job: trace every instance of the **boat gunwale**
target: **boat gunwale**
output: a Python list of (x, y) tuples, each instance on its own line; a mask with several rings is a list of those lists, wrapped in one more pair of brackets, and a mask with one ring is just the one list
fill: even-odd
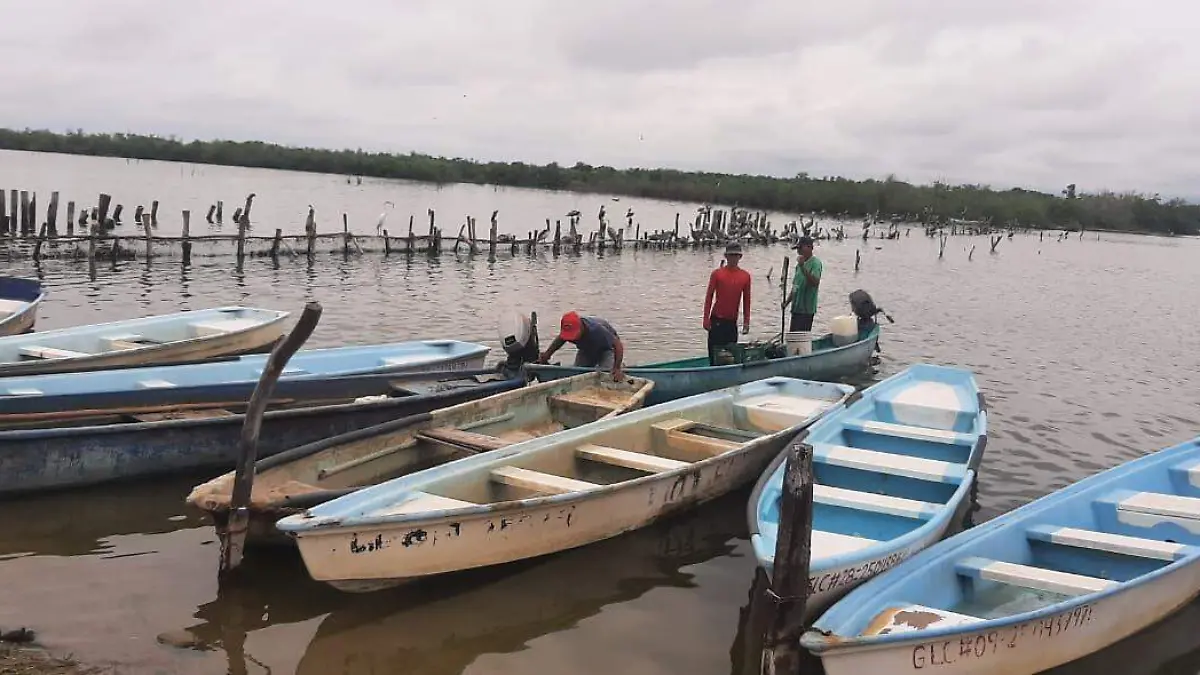
[[(647, 483), (672, 480), (688, 473), (702, 470), (716, 463), (747, 453), (779, 438), (806, 432), (808, 428), (842, 405), (854, 389), (847, 385), (799, 380), (839, 389), (842, 396), (831, 403), (825, 411), (800, 425), (767, 434), (747, 442), (734, 449), (691, 463), (687, 466), (609, 484), (600, 484), (593, 488), (565, 493), (416, 513), (375, 516), (308, 516), (306, 512), (289, 516), (295, 523), (278, 522), (275, 526), (289, 536), (298, 537), (324, 535), (330, 531), (359, 527), (382, 527), (407, 526), (418, 523), (442, 521), (450, 517), (471, 517), (485, 515), (501, 515), (514, 511), (546, 507), (565, 506), (580, 499), (602, 497), (614, 492), (637, 488)], [(512, 445), (489, 454), (490, 459), (499, 461), (528, 452), (527, 444), (545, 443), (548, 436)], [(737, 386), (676, 400), (681, 403), (689, 398), (731, 396), (733, 390), (747, 385)], [(470, 461), (475, 457), (467, 457), (444, 464), (443, 468), (459, 462)], [(776, 377), (767, 379), (795, 379)], [(682, 410), (688, 406), (677, 406)]]
[[(964, 556), (964, 547), (971, 547), (975, 541), (991, 536), (995, 531), (1028, 522), (1041, 513), (1086, 492), (1099, 491), (1135, 472), (1139, 473), (1156, 469), (1169, 470), (1165, 465), (1192, 451), (1200, 450), (1200, 437), (1116, 465), (1023, 505), (921, 551), (903, 562), (909, 568), (900, 573), (895, 567), (888, 574), (875, 577), (842, 598), (838, 604), (851, 601), (851, 595), (863, 596), (886, 589), (922, 573), (927, 564), (941, 563), (950, 558)], [(992, 619), (982, 619), (974, 623), (902, 633), (867, 636), (841, 636), (818, 625), (835, 607), (828, 609), (800, 639), (802, 646), (817, 655), (834, 654), (845, 651), (873, 651), (938, 640), (946, 637), (1001, 629), (1058, 615), (1082, 606), (1134, 591), (1164, 576), (1176, 573), (1182, 566), (1200, 561), (1200, 545), (1193, 545), (1191, 553), (1129, 581), (1117, 583), (1103, 590), (1080, 595), (1033, 610)], [(881, 605), (873, 604), (877, 614), (897, 602)], [(854, 620), (854, 613), (840, 620)]]
[[(36, 313), (44, 299), (47, 297), (48, 291), (38, 282), (32, 282), (37, 285), (39, 292), (37, 296), (32, 300), (19, 300), (27, 304), (19, 310), (0, 320), (0, 337), (9, 337), (15, 335), (21, 335), (21, 333), (14, 333), (6, 334), (2, 332), (5, 326), (18, 325), (32, 314), (36, 322)], [(30, 327), (31, 329), (34, 322), (31, 322)]]

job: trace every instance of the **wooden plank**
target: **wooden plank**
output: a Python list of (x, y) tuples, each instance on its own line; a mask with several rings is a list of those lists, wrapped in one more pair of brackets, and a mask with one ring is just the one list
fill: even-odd
[(508, 466), (494, 469), (490, 473), (492, 480), (504, 484), (533, 491), (552, 495), (583, 491), (600, 487), (600, 485), (594, 483), (517, 467)]
[(1119, 583), (1110, 580), (1006, 562), (973, 557), (960, 561), (956, 566), (956, 571), (962, 576), (981, 579), (1020, 587), (1072, 596), (1084, 595), (1103, 591)]
[(1187, 545), (1143, 538), (1067, 527), (1035, 526), (1027, 530), (1027, 537), (1031, 540), (1078, 548), (1083, 548), (1130, 556), (1168, 561), (1172, 561), (1187, 556), (1192, 549)]
[(440, 427), (419, 432), (416, 436), (430, 440), (446, 442), (452, 445), (479, 449), (483, 451), (488, 451), (506, 447), (512, 443), (493, 436), (463, 430), (451, 427)]
[(650, 473), (660, 473), (685, 468), (692, 464), (687, 462), (661, 457), (655, 455), (590, 444), (579, 446), (576, 451), (577, 455), (583, 458), (594, 461)]
[(139, 422), (153, 422), (169, 420), (198, 420), (234, 416), (232, 412), (219, 408), (208, 408), (210, 409), (186, 410), (180, 410), (164, 412), (131, 414), (129, 417)]

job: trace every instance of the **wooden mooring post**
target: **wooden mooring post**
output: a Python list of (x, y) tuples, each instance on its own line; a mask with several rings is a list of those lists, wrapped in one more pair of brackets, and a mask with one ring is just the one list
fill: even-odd
[(28, 191), (20, 191), (20, 214), (19, 227), (14, 229), (22, 234), (26, 233), (28, 228), (29, 212), (29, 206), (30, 204)]
[(216, 204), (216, 223), (222, 223), (223, 217), (223, 200), (218, 200)]
[(186, 265), (190, 263), (191, 250), (190, 231), (190, 210), (182, 210), (182, 217), (183, 222), (182, 229), (182, 243), (183, 263)]
[(795, 675), (800, 672), (802, 655), (799, 640), (805, 629), (804, 616), (809, 590), (813, 496), (812, 447), (804, 442), (807, 432), (802, 432), (788, 445), (779, 517), (780, 528), (778, 533), (770, 588), (767, 592), (773, 604), (772, 613), (766, 626), (763, 640), (762, 675)]
[(272, 243), (270, 255), (273, 259), (277, 260), (282, 237), (282, 229), (277, 227)]
[(323, 310), (318, 302), (308, 302), (297, 323), (285, 338), (275, 343), (246, 409), (239, 444), (239, 451), (227, 525), (221, 533), (221, 549), (219, 573), (222, 577), (237, 568), (241, 564), (245, 541), (249, 526), (249, 504), (253, 486), (258, 440), (261, 429), (262, 418), (278, 379), (290, 359), (314, 331)]
[(158, 226), (158, 221), (157, 214), (159, 206), (159, 200), (153, 200), (152, 202), (150, 214), (151, 224), (154, 228)]
[(66, 220), (67, 229), (66, 230), (68, 236), (73, 236), (75, 224), (74, 225), (75, 201), (68, 201), (67, 205)]
[(0, 234), (7, 234), (9, 230), (9, 223), (6, 205), (6, 192), (2, 189), (0, 189)]
[(15, 233), (19, 231), (18, 211), (18, 197), (19, 191), (15, 189), (10, 190), (9, 215), (9, 225), (11, 233)]
[[(244, 216), (236, 218), (236, 222), (238, 227), (237, 244), (237, 261), (240, 266), (244, 258), (245, 250), (245, 246), (246, 230), (248, 222)], [(242, 211), (239, 207), (238, 212)]]
[(144, 212), (141, 223), (143, 231), (145, 247), (145, 255), (148, 260), (152, 258), (153, 248), (153, 241), (151, 232), (152, 228), (152, 218), (150, 214)]
[(26, 233), (31, 235), (36, 234), (38, 229), (37, 219), (37, 197), (36, 192), (32, 192), (31, 194)]
[(57, 222), (58, 206), (60, 197), (58, 191), (52, 191), (48, 206), (46, 221), (48, 236), (54, 237), (57, 236)]

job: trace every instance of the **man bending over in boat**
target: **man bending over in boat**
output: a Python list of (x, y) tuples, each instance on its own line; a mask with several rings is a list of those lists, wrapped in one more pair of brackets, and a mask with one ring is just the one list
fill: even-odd
[(597, 317), (581, 316), (572, 310), (562, 316), (560, 324), (560, 333), (540, 356), (539, 362), (544, 364), (567, 342), (573, 343), (577, 349), (574, 365), (580, 367), (608, 369), (616, 382), (623, 379), (622, 365), (624, 348), (623, 344), (614, 328), (605, 320)]

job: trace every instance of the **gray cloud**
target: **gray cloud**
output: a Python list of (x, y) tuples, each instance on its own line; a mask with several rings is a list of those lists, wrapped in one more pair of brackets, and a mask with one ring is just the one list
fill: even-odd
[(777, 0), (681, 0), (562, 3), (548, 0), (315, 3), (280, 0), (216, 0), (194, 5), (146, 0), (22, 2), (21, 21), (0, 24), (0, 60), (9, 65), (0, 102), (0, 125), (221, 137), (522, 161), (649, 166), (792, 175), (799, 172), (979, 183), (1057, 190), (1063, 184), (1197, 196), (1200, 165), (1194, 158), (1200, 130), (1200, 48), (1188, 33), (1200, 15), (1200, 7), (1178, 0), (1162, 0), (1151, 12), (1129, 1), (912, 0), (902, 3), (850, 0), (815, 5)]

